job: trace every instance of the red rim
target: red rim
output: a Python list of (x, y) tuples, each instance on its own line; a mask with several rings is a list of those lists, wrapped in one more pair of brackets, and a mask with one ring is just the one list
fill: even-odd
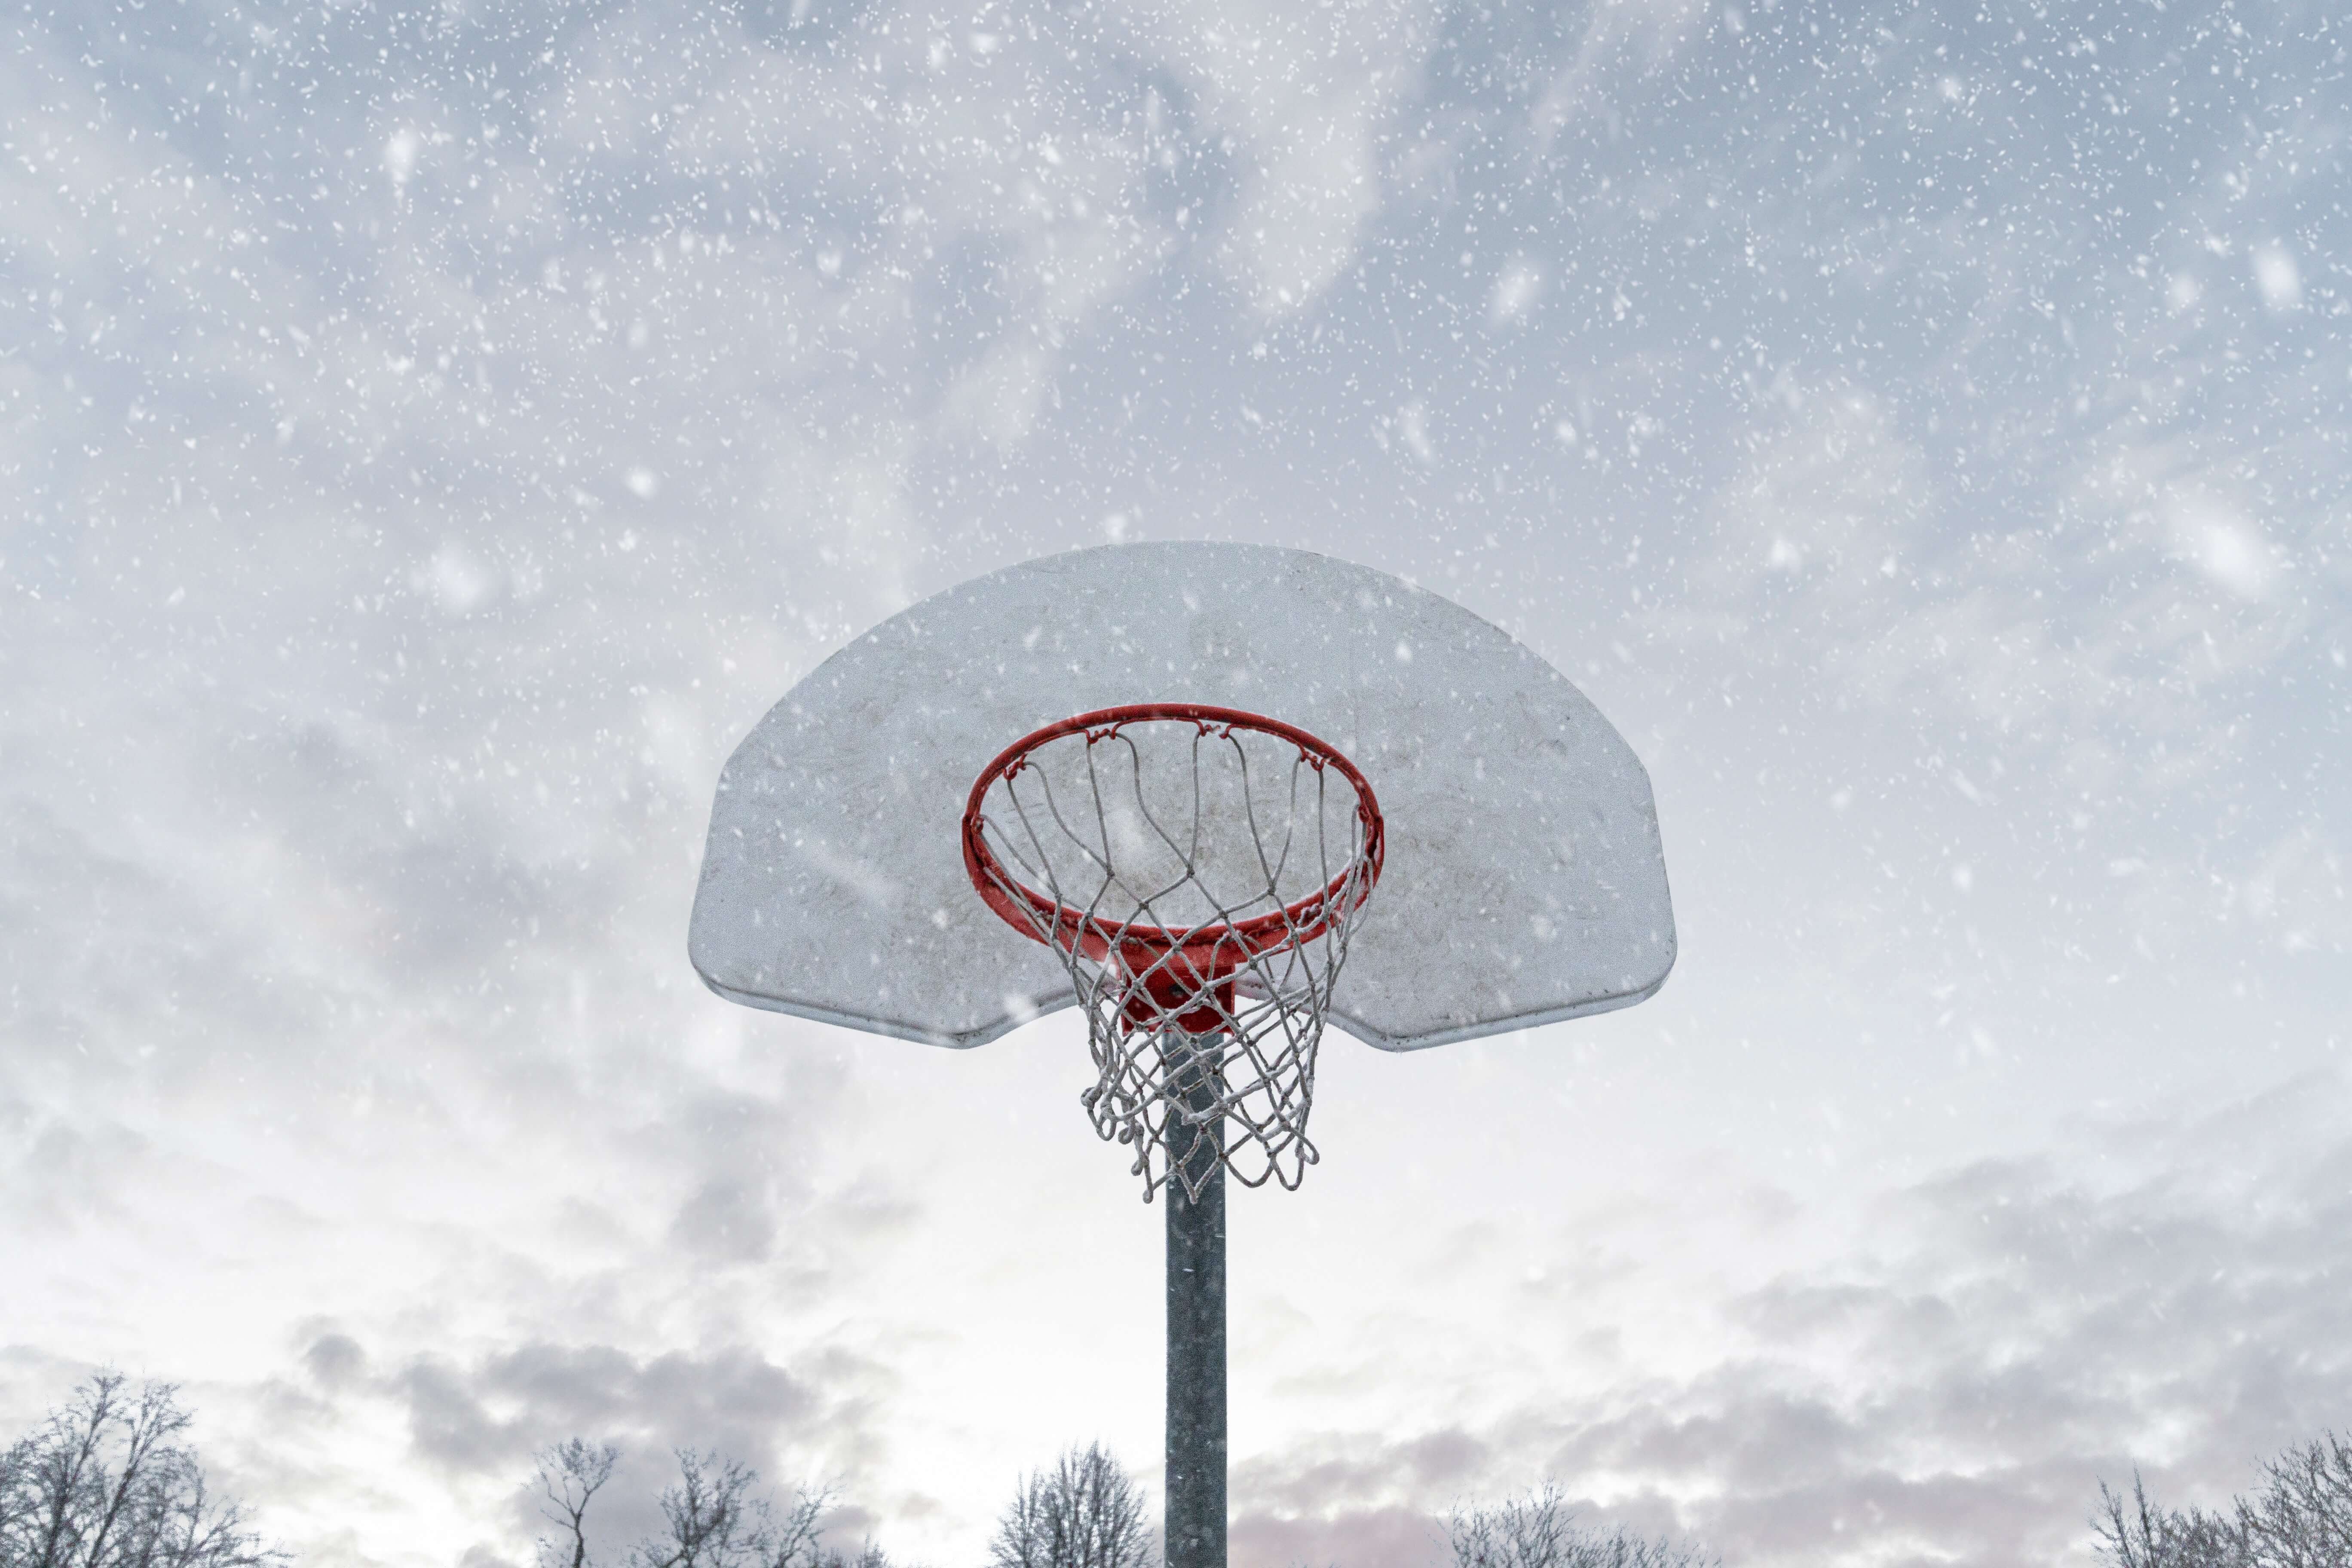
[(1252, 957), (1279, 946), (1267, 939), (1279, 933), (1286, 942), (1305, 942), (1322, 933), (1340, 910), (1335, 910), (1357, 868), (1350, 866), (1320, 889), (1283, 909), (1247, 920), (1180, 931), (1148, 924), (1114, 925), (1049, 898), (1013, 875), (983, 840), (982, 807), (991, 784), (1012, 773), (1035, 749), (1068, 734), (1101, 730), (1101, 740), (1133, 722), (1179, 721), (1266, 732), (1297, 744), (1313, 766), (1335, 768), (1354, 788), (1365, 837), (1361, 860), (1365, 871), (1354, 904), (1360, 905), (1379, 879), (1384, 854), (1384, 825), (1369, 781), (1342, 752), (1304, 730), (1269, 717), (1239, 710), (1197, 704), (1155, 703), (1119, 706), (1084, 713), (1041, 728), (1004, 749), (981, 772), (968, 798), (961, 827), (964, 863), (975, 890), (1007, 924), (1041, 943), (1050, 941), (1039, 927), (1050, 928), (1053, 944), (1080, 947), (1089, 959), (1102, 960), (1115, 941), (1149, 963), (1180, 951), (1205, 981), (1233, 965), (1213, 963), (1215, 950), (1230, 942)]

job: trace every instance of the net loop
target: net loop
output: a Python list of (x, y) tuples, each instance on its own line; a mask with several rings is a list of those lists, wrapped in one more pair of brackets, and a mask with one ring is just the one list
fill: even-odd
[(1010, 925), (1062, 953), (1087, 1026), (1097, 1080), (1080, 1099), (1100, 1137), (1132, 1148), (1147, 1201), (1173, 1179), (1193, 1197), (1220, 1165), (1246, 1185), (1297, 1186), (1318, 1156), (1307, 1134), (1317, 1050), (1351, 932), (1380, 873), (1385, 839), (1370, 784), (1339, 751), (1298, 728), (1244, 710), (1190, 704), (1144, 704), (1084, 713), (1026, 735), (991, 763), (972, 787), (962, 827), (965, 864), (977, 892)]

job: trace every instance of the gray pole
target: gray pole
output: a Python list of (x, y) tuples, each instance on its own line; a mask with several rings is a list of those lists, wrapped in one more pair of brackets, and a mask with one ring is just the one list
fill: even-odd
[[(1197, 1199), (1189, 1196), (1173, 1168), (1166, 1194), (1166, 1448), (1165, 1568), (1225, 1568), (1227, 1542), (1227, 1426), (1224, 1184), (1217, 1152), (1223, 1125), (1213, 1121), (1189, 1152), (1194, 1174), (1208, 1167)], [(1202, 1111), (1216, 1101), (1218, 1055), (1206, 1047), (1194, 1058), (1208, 1068), (1184, 1088), (1183, 1103)], [(1171, 1110), (1167, 1131), (1171, 1161), (1186, 1152), (1194, 1130)], [(1175, 1076), (1181, 1085), (1187, 1076), (1181, 1065)]]

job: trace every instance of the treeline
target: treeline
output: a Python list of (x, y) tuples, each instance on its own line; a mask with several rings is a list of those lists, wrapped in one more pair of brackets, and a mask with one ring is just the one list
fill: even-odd
[[(823, 1541), (821, 1524), (835, 1500), (828, 1490), (803, 1491), (786, 1503), (761, 1491), (756, 1472), (737, 1461), (689, 1448), (675, 1450), (678, 1478), (657, 1499), (663, 1530), (627, 1550), (625, 1568), (891, 1568), (886, 1553), (870, 1541), (853, 1553)], [(1149, 1568), (1156, 1554), (1142, 1490), (1107, 1451), (1096, 1445), (1068, 1452), (1054, 1468), (1024, 1478), (990, 1544), (992, 1568)], [(587, 1516), (617, 1468), (619, 1448), (573, 1438), (541, 1454), (534, 1482), (553, 1532), (538, 1542), (541, 1568), (596, 1568)]]
[[(190, 1422), (172, 1384), (151, 1384), (134, 1393), (119, 1373), (93, 1376), (69, 1400), (0, 1454), (0, 1568), (288, 1568), (289, 1557), (248, 1528), (239, 1504), (212, 1494), (195, 1454), (182, 1440)], [(574, 1437), (541, 1452), (532, 1483), (546, 1527), (537, 1543), (540, 1568), (892, 1568), (885, 1552), (870, 1542), (851, 1552), (826, 1541), (822, 1527), (835, 1498), (822, 1489), (780, 1498), (762, 1487), (754, 1469), (729, 1457), (688, 1447), (675, 1451), (676, 1477), (656, 1500), (660, 1528), (612, 1556), (597, 1552), (592, 1522), (619, 1467), (620, 1449)], [(1088, 1444), (1020, 1479), (989, 1540), (989, 1568), (1154, 1568), (1160, 1558), (1158, 1529), (1143, 1489), (1108, 1449)], [(1447, 1530), (1455, 1568), (1701, 1568), (1712, 1560), (1666, 1543), (1581, 1530), (1555, 1490), (1527, 1500), (1455, 1513)]]
[[(135, 1392), (119, 1373), (94, 1375), (31, 1431), (0, 1452), (0, 1568), (287, 1568), (289, 1557), (249, 1528), (238, 1502), (214, 1495), (184, 1436), (190, 1421), (171, 1384), (149, 1384)], [(541, 1452), (534, 1482), (546, 1529), (537, 1543), (541, 1568), (893, 1568), (883, 1550), (869, 1542), (851, 1552), (826, 1541), (822, 1525), (836, 1500), (823, 1489), (777, 1498), (748, 1465), (692, 1447), (675, 1451), (676, 1478), (657, 1498), (659, 1530), (608, 1558), (593, 1550), (591, 1520), (618, 1468), (619, 1448), (574, 1438)], [(2330, 1432), (2269, 1462), (2255, 1490), (2218, 1510), (2168, 1510), (2151, 1502), (2137, 1476), (2127, 1495), (2104, 1487), (2093, 1523), (2110, 1568), (2352, 1568), (2352, 1443)], [(1019, 1479), (989, 1542), (989, 1568), (1155, 1568), (1159, 1533), (1143, 1489), (1107, 1449), (1089, 1444)], [(1555, 1488), (1522, 1499), (1456, 1510), (1444, 1524), (1444, 1568), (1717, 1568), (1718, 1560), (1685, 1544), (1584, 1526)]]
[[(677, 1480), (659, 1499), (665, 1531), (632, 1550), (625, 1568), (890, 1568), (886, 1555), (869, 1542), (855, 1557), (820, 1543), (818, 1523), (833, 1499), (826, 1493), (804, 1494), (787, 1506), (760, 1497), (753, 1471), (693, 1450), (679, 1450)], [(1053, 1466), (1022, 1478), (998, 1521), (989, 1546), (989, 1568), (1152, 1568), (1160, 1560), (1158, 1534), (1143, 1489), (1108, 1450), (1092, 1444), (1066, 1451)], [(1445, 1524), (1453, 1568), (1717, 1568), (1717, 1560), (1671, 1542), (1582, 1528), (1557, 1489), (1549, 1487), (1525, 1500), (1456, 1510)], [(619, 1452), (574, 1439), (543, 1454), (536, 1483), (557, 1534), (541, 1542), (542, 1568), (593, 1568), (585, 1518), (593, 1499), (610, 1480)]]
[(212, 1495), (195, 1454), (181, 1440), (190, 1423), (173, 1385), (150, 1383), (134, 1394), (122, 1375), (108, 1371), (88, 1380), (66, 1404), (0, 1454), (0, 1568), (276, 1568), (287, 1559), (247, 1528), (238, 1504)]
[(2352, 1568), (2352, 1443), (2330, 1431), (2265, 1464), (2258, 1489), (2221, 1510), (2166, 1510), (2151, 1504), (2137, 1474), (2127, 1498), (2102, 1487), (2102, 1509), (2097, 1523), (2105, 1557), (2116, 1568)]

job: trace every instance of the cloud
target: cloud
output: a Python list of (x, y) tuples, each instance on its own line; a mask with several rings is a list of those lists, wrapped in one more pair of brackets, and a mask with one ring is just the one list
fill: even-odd
[(1622, 133), (1624, 111), (1645, 94), (1647, 83), (1706, 20), (1710, 8), (1705, 0), (1609, 0), (1588, 8), (1574, 54), (1553, 77), (1530, 120), (1540, 145), (1547, 152), (1580, 120), (1599, 121), (1613, 140)]
[[(1242, 1465), (1234, 1478), (1234, 1553), (1252, 1561), (1360, 1563), (1373, 1568), (1417, 1568), (1444, 1559), (1448, 1521), (1461, 1510), (1487, 1506), (1513, 1496), (1508, 1479), (1526, 1454), (1497, 1443), (1516, 1439), (1517, 1434), (1474, 1435), (1457, 1426), (1442, 1426), (1402, 1440), (1368, 1434), (1322, 1433)], [(1662, 1495), (1624, 1495), (1604, 1508), (1584, 1495), (1566, 1498), (1578, 1528), (1605, 1534), (1622, 1529), (1648, 1538), (1674, 1531), (1675, 1506)]]
[(1872, 1241), (1829, 1271), (1800, 1271), (1715, 1300), (1714, 1353), (1685, 1374), (1644, 1374), (1547, 1391), (1471, 1427), (1435, 1421), (1417, 1434), (1329, 1433), (1251, 1464), (1236, 1477), (1237, 1529), (1283, 1552), (1320, 1556), (1344, 1543), (1375, 1565), (1428, 1562), (1433, 1524), (1461, 1498), (1491, 1497), (1538, 1474), (1554, 1479), (1596, 1523), (1683, 1535), (1740, 1563), (1855, 1564), (1916, 1561), (2089, 1563), (2087, 1522), (2101, 1481), (2121, 1486), (2137, 1468), (2163, 1500), (2210, 1502), (2248, 1484), (2253, 1461), (2330, 1424), (2352, 1394), (2352, 1356), (2334, 1349), (2352, 1153), (2344, 1083), (2326, 1079), (2174, 1125), (2113, 1123), (2092, 1134), (2110, 1161), (2104, 1178), (2066, 1173), (2046, 1161), (1984, 1161), (1885, 1194), (1865, 1221)]
[(2289, 315), (2302, 309), (2304, 295), (2300, 267), (2293, 250), (2283, 245), (2272, 244), (2256, 248), (2252, 257), (2253, 276), (2266, 308), (2274, 314)]
[(1727, 599), (1779, 591), (1776, 577), (1795, 577), (1806, 583), (1823, 607), (1860, 628), (1883, 618), (1906, 564), (1933, 537), (1929, 526), (1941, 497), (1920, 451), (1877, 397), (1861, 389), (1843, 387), (1801, 392), (1792, 387), (1783, 391), (1789, 415), (1770, 438), (1758, 442), (1738, 476), (1717, 493), (1712, 508), (1717, 533), (1717, 554), (1700, 569)]
[(746, 1347), (729, 1347), (703, 1356), (675, 1352), (640, 1359), (613, 1347), (531, 1343), (507, 1350), (466, 1367), (430, 1356), (414, 1361), (390, 1381), (406, 1410), (412, 1442), (420, 1456), (445, 1468), (465, 1472), (525, 1467), (531, 1451), (572, 1436), (627, 1436), (641, 1444), (715, 1448), (772, 1468), (777, 1454), (823, 1419), (840, 1419), (843, 1413), (807, 1384)]
[[(467, 1363), (421, 1356), (373, 1384), (364, 1397), (392, 1402), (404, 1415), (413, 1455), (460, 1489), (509, 1495), (515, 1536), (470, 1547), (477, 1552), (518, 1552), (522, 1535), (541, 1527), (531, 1478), (541, 1452), (573, 1436), (617, 1446), (622, 1463), (591, 1518), (594, 1536), (609, 1550), (659, 1529), (658, 1493), (676, 1480), (674, 1451), (688, 1448), (748, 1462), (760, 1471), (771, 1494), (838, 1479), (834, 1467), (871, 1417), (851, 1367), (822, 1361), (797, 1373), (745, 1346), (637, 1357), (612, 1346), (531, 1342)], [(854, 1527), (862, 1515), (835, 1513), (835, 1524)], [(306, 1356), (314, 1368), (329, 1335)], [(338, 1395), (347, 1408), (353, 1396), (345, 1384)]]
[(1517, 323), (1533, 310), (1540, 299), (1546, 280), (1539, 266), (1525, 257), (1513, 258), (1496, 278), (1489, 300), (1488, 318), (1491, 326), (1505, 326)]
[(1360, 239), (1386, 197), (1385, 146), (1394, 116), (1418, 94), (1425, 54), (1438, 40), (1440, 12), (1423, 0), (1379, 0), (1367, 4), (1305, 8), (1255, 4), (1207, 5), (1165, 0), (1120, 11), (1128, 40), (1184, 85), (1200, 129), (1196, 157), (1210, 155), (1232, 172), (1229, 202), (1213, 244), (1218, 266), (1261, 313), (1278, 317), (1307, 309), (1356, 260)]
[(2256, 602), (2265, 597), (2276, 572), (2275, 556), (2257, 526), (2224, 500), (2189, 489), (2168, 498), (2175, 552), (2238, 598)]
[(2338, 842), (2309, 824), (2284, 835), (2266, 850), (2242, 889), (2246, 913), (2274, 935), (2283, 948), (2289, 952), (2341, 952), (2352, 948), (2352, 897), (2347, 897), (2347, 855)]

